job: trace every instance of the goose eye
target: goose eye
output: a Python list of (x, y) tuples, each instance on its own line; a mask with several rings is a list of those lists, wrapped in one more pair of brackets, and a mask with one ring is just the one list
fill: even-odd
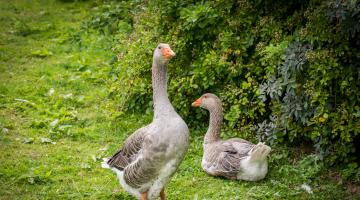
[(158, 48), (159, 49), (161, 49), (160, 45)]

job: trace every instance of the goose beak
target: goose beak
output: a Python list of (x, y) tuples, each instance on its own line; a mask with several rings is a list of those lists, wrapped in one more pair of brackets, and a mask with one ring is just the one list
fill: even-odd
[(169, 60), (176, 55), (175, 54), (170, 48), (163, 48), (163, 51), (162, 52), (164, 57), (168, 60)]
[(200, 98), (198, 99), (192, 103), (193, 108), (194, 107), (198, 107), (201, 106), (202, 102), (202, 99)]

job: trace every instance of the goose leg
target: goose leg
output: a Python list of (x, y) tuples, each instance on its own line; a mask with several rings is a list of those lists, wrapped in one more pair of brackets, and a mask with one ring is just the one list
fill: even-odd
[(162, 200), (166, 200), (165, 191), (164, 193), (164, 188), (163, 188), (160, 193), (160, 199)]
[(147, 196), (147, 192), (143, 192), (145, 193), (141, 193), (141, 197), (140, 200), (147, 200), (148, 199)]

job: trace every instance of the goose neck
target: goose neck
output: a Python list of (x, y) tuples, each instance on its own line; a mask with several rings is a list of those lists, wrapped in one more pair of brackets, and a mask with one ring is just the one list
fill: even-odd
[(154, 112), (154, 117), (157, 118), (163, 116), (165, 116), (174, 110), (169, 100), (167, 93), (167, 68), (166, 63), (159, 63), (153, 62), (152, 71), (152, 84), (153, 90)]
[(219, 105), (209, 110), (210, 114), (209, 127), (206, 134), (204, 139), (204, 143), (206, 144), (218, 141), (220, 140), (220, 135), (221, 127), (223, 120), (223, 111), (221, 105)]

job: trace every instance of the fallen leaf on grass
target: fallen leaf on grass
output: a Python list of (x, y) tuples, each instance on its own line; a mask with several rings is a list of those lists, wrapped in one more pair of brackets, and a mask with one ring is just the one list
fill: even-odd
[(40, 137), (41, 143), (47, 143), (56, 144), (56, 142), (54, 142), (50, 139), (49, 138), (45, 138), (41, 137), (41, 139)]
[(48, 56), (54, 55), (53, 54), (53, 53), (47, 49), (42, 49), (40, 50), (35, 50), (31, 52), (31, 56), (35, 57), (44, 58)]
[(50, 95), (48, 96), (53, 96), (55, 91), (54, 88), (52, 88), (50, 89), (48, 94)]
[(74, 95), (71, 93), (68, 94), (62, 96), (64, 97), (62, 98), (66, 99), (70, 98)]
[(2, 128), (2, 133), (7, 134), (9, 131), (10, 130), (6, 128)]
[(64, 130), (72, 127), (72, 125), (61, 125), (60, 127), (59, 125), (59, 130)]
[(29, 103), (29, 101), (25, 99), (17, 99), (19, 98), (13, 100), (23, 102)]
[(304, 184), (301, 185), (301, 189), (305, 190), (307, 193), (312, 194), (313, 192), (310, 186), (309, 185), (304, 183)]
[(55, 127), (58, 123), (59, 121), (60, 120), (57, 119), (53, 120), (50, 124), (51, 127)]
[(23, 143), (25, 144), (29, 144), (34, 142), (34, 138), (30, 138), (32, 137), (28, 138), (24, 138)]

